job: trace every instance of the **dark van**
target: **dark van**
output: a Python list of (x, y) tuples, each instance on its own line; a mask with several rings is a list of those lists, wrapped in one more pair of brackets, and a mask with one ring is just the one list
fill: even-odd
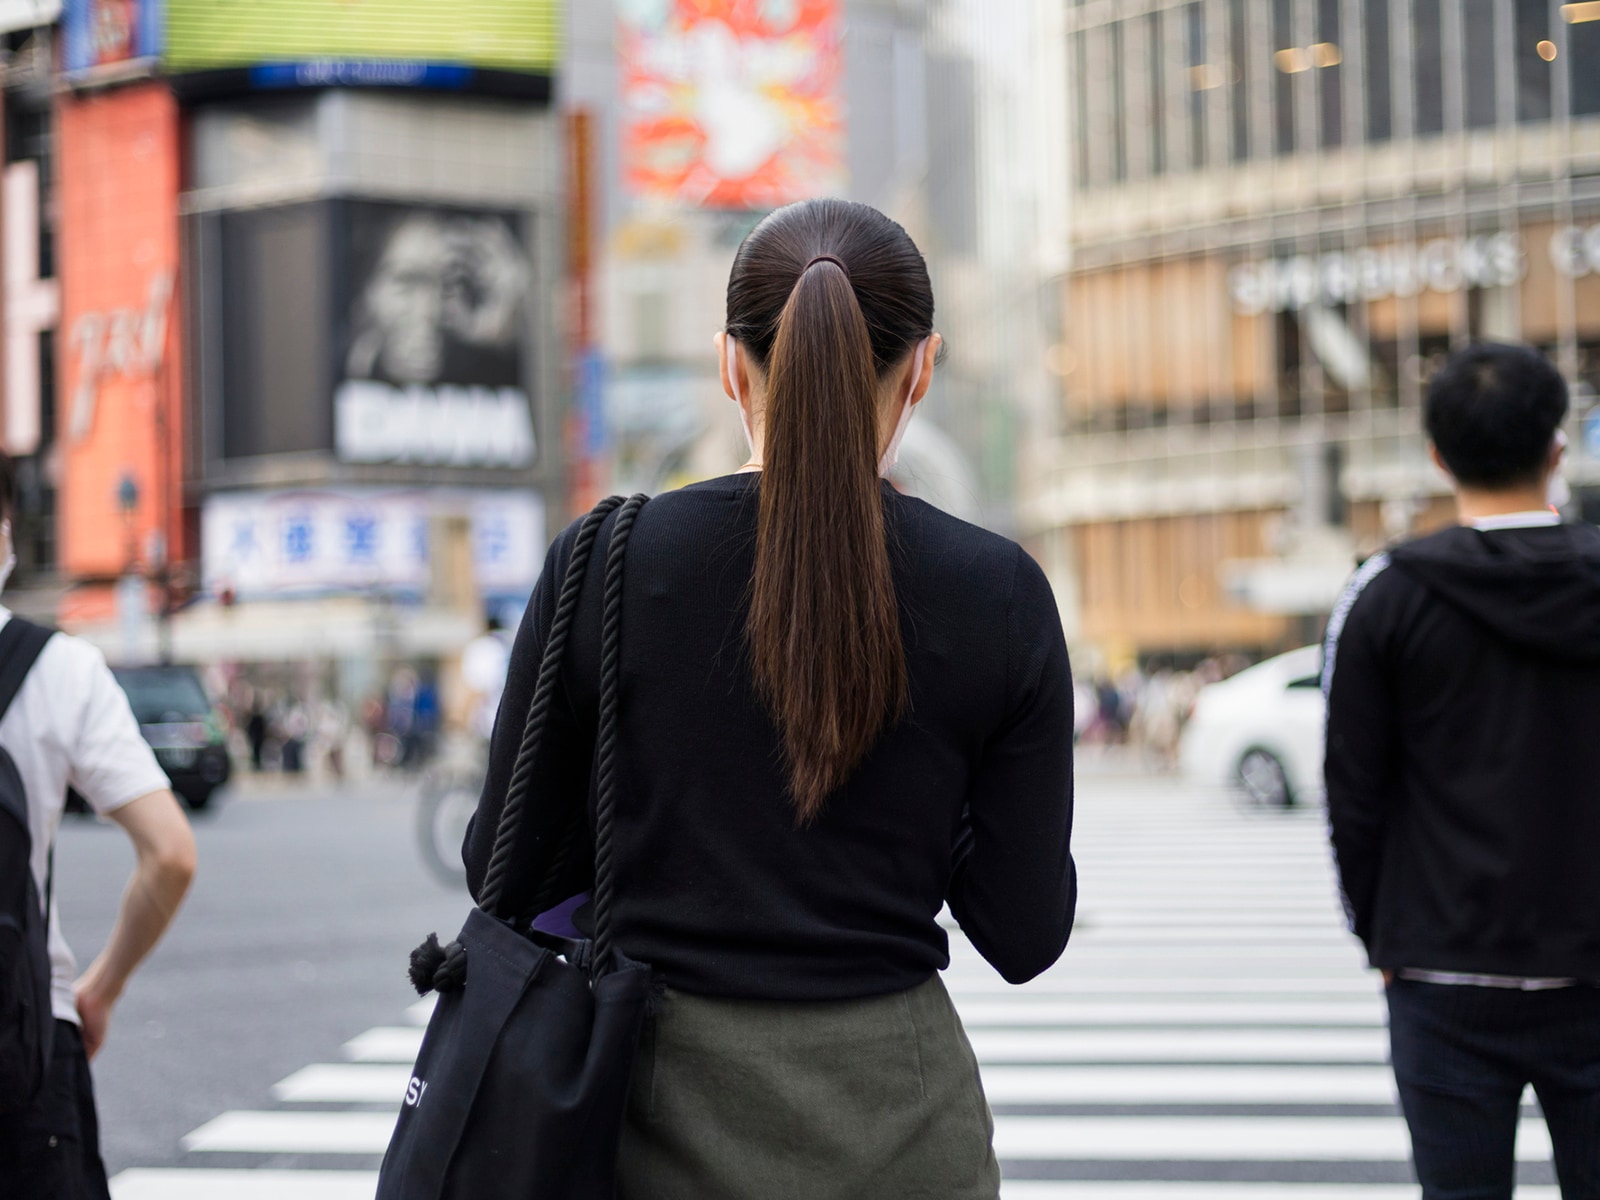
[(142, 733), (155, 752), (158, 763), (167, 774), (175, 791), (192, 809), (203, 809), (210, 801), (213, 792), (230, 778), (231, 768), (223, 724), (213, 708), (194, 667), (165, 665), (114, 668), (113, 673), (127, 696)]

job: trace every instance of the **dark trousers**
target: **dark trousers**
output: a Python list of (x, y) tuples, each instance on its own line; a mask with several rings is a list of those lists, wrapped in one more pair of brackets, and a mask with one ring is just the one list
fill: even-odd
[(1533, 1085), (1553, 1141), (1556, 1170), (1564, 1200), (1600, 1200), (1600, 988), (1584, 987), (1534, 992), (1470, 986), (1439, 985), (1396, 979), (1388, 988), (1392, 1058), (1402, 1106), (1410, 1130), (1416, 1171), (1426, 1200), (1510, 1200), (1515, 1176), (1514, 1144), (1524, 1087)]
[(56, 1021), (51, 1074), (45, 1089), (28, 1110), (0, 1117), (0, 1192), (9, 1200), (109, 1200), (107, 1177), (99, 1151), (98, 1124), (88, 1064), (79, 1028), (71, 1022)]

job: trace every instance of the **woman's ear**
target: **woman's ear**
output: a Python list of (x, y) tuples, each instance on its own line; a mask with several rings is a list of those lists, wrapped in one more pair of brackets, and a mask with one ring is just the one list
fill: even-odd
[[(921, 402), (927, 394), (931, 384), (938, 352), (942, 345), (942, 335), (935, 333), (930, 335), (921, 349), (922, 361), (920, 365), (921, 369), (915, 386), (909, 398), (909, 403), (913, 406)], [(908, 368), (913, 372), (917, 372), (917, 364), (911, 363)]]

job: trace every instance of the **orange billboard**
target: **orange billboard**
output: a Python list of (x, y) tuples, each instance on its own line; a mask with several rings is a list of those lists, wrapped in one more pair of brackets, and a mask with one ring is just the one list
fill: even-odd
[(61, 320), (58, 341), (62, 456), (59, 501), (60, 566), (70, 579), (96, 581), (186, 557), (182, 510), (183, 424), (176, 286), (179, 266), (178, 200), (180, 176), (177, 106), (169, 90), (157, 81), (83, 95), (64, 94), (58, 99)]
[(842, 96), (841, 24), (838, 0), (633, 0), (620, 6), (619, 29), (623, 83), (623, 171), (630, 191), (645, 197), (695, 206), (732, 209), (766, 209), (809, 197), (842, 193), (845, 185), (845, 132)]

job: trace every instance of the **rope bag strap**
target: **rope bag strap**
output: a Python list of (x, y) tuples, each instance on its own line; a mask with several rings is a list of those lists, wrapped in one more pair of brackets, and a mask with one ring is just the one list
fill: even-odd
[(520, 745), (497, 828), (493, 849), (480, 896), (480, 908), (498, 917), (513, 851), (519, 837), (531, 779), (569, 635), (581, 594), (588, 561), (601, 524), (624, 503), (620, 497), (606, 498), (581, 523), (562, 584), (540, 664), (535, 690), (525, 719)]

